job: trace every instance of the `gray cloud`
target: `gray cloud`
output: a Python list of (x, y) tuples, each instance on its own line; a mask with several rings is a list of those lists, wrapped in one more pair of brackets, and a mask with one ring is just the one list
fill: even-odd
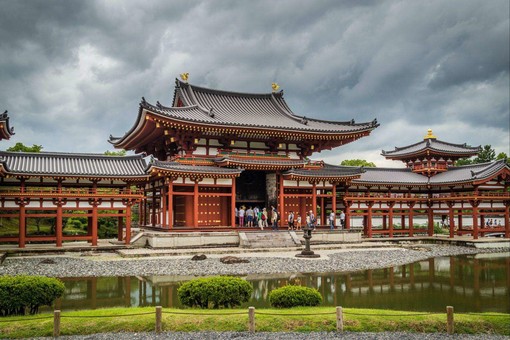
[(381, 125), (370, 137), (317, 156), (334, 162), (358, 154), (373, 158), (376, 163), (386, 164), (379, 154), (380, 150), (417, 142), (431, 126), (440, 139), (456, 143), (492, 144), (498, 152), (510, 153), (509, 56), (509, 1), (290, 1), (0, 1), (0, 107), (9, 110), (16, 135), (0, 147), (5, 148), (17, 142), (43, 145), (46, 150), (92, 152), (102, 152), (112, 147), (105, 141), (109, 134), (121, 135), (134, 124), (140, 97), (168, 104), (171, 100), (174, 79), (180, 72), (190, 72), (192, 84), (230, 90), (252, 92), (270, 92), (270, 82), (276, 81), (282, 85), (287, 100), (296, 113), (324, 119), (367, 121), (377, 117)]

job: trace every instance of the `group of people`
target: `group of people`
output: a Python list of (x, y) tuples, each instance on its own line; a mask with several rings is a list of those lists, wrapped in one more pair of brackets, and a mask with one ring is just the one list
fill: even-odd
[(488, 219), (485, 224), (486, 227), (494, 227), (492, 226), (497, 227), (495, 226), (501, 227), (501, 222), (498, 220)]
[[(280, 214), (274, 206), (271, 207), (269, 212), (265, 207), (261, 209), (256, 205), (253, 209), (250, 205), (247, 209), (243, 204), (239, 209), (235, 207), (235, 215), (237, 224), (241, 227), (252, 227), (259, 228), (262, 230), (269, 227), (269, 221), (273, 230), (279, 230), (279, 226), (281, 218)], [(302, 226), (302, 217), (298, 212), (290, 211), (287, 217), (288, 225), (288, 230), (301, 230)], [(311, 209), (306, 215), (306, 226), (315, 230), (317, 222), (316, 217)], [(330, 228), (333, 231), (335, 227), (336, 215), (332, 210), (328, 217)], [(342, 210), (340, 213), (340, 228), (345, 229), (345, 215)]]

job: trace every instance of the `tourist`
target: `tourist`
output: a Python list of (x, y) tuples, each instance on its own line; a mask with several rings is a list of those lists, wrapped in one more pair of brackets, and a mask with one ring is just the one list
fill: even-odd
[(330, 230), (334, 230), (335, 225), (335, 221), (336, 217), (334, 211), (332, 210), (329, 216)]
[(260, 217), (259, 219), (259, 214), (260, 210), (259, 210), (258, 206), (255, 206), (254, 210), (253, 208), (254, 214), (254, 226), (257, 227), (259, 223)]
[(243, 227), (245, 226), (244, 223), (245, 211), (245, 207), (243, 206), (241, 206), (238, 213), (239, 215), (239, 227)]
[(253, 227), (254, 213), (254, 212), (251, 206), (250, 206), (246, 212), (247, 223), (247, 227)]
[(235, 224), (237, 224), (238, 226), (239, 222), (239, 212), (237, 207), (235, 207)]
[(259, 225), (261, 230), (264, 230), (264, 227), (268, 228), (268, 221), (267, 223), (268, 216), (266, 208), (263, 208), (263, 209), (260, 213)]
[(278, 223), (279, 215), (277, 211), (273, 206), (272, 208), (272, 218), (271, 216), (272, 228), (274, 230), (278, 230)]
[(340, 228), (343, 229), (345, 228), (345, 214), (342, 210), (340, 213)]
[(293, 211), (290, 211), (290, 212), (288, 216), (288, 230), (294, 230), (294, 215)]
[(295, 213), (297, 214), (296, 221), (297, 222), (296, 226), (296, 230), (301, 230), (301, 225), (302, 219), (300, 214), (299, 213)]
[(316, 229), (316, 222), (317, 222), (314, 214), (312, 210), (309, 211), (310, 222), (309, 226), (311, 229), (312, 227), (315, 232)]

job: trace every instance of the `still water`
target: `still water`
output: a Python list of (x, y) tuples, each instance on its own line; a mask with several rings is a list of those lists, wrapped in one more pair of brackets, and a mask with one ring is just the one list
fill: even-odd
[[(443, 312), (448, 304), (454, 306), (456, 312), (499, 312), (510, 313), (510, 254), (480, 254), (473, 256), (439, 257), (396, 267), (363, 271), (351, 273), (341, 273), (250, 275), (245, 278), (253, 285), (254, 289), (251, 300), (243, 306), (268, 307), (268, 295), (271, 290), (289, 284), (296, 284), (317, 288), (323, 297), (323, 306), (333, 306), (439, 312)], [(148, 306), (181, 307), (177, 295), (178, 284), (192, 277), (174, 276), (149, 276), (140, 277), (63, 278), (66, 289), (63, 297), (56, 302), (56, 308), (63, 310), (91, 309), (110, 307)]]

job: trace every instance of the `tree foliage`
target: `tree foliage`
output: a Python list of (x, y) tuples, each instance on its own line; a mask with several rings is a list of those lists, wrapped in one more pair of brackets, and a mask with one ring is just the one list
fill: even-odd
[(352, 159), (350, 160), (343, 160), (340, 165), (345, 166), (355, 166), (372, 167), (376, 167), (375, 163), (366, 161), (367, 160), (356, 159)]
[(126, 156), (126, 150), (112, 151), (107, 150), (107, 151), (104, 152), (104, 155), (113, 156)]
[(253, 288), (251, 284), (241, 278), (228, 276), (215, 276), (213, 277), (193, 279), (181, 285), (177, 291), (179, 299), (183, 305), (191, 307), (208, 308), (232, 308), (237, 306), (244, 302), (248, 301), (251, 295)]
[(6, 151), (17, 152), (33, 152), (37, 153), (42, 151), (43, 147), (42, 145), (37, 145), (33, 144), (31, 147), (27, 146), (20, 142), (18, 142), (13, 146), (7, 149)]
[(319, 306), (322, 302), (322, 297), (318, 290), (313, 288), (300, 286), (288, 285), (271, 291), (269, 295), (269, 299), (270, 303), (273, 307), (280, 308), (288, 308), (300, 306)]
[(64, 284), (59, 280), (55, 278), (51, 278), (40, 276), (0, 276), (0, 316), (19, 315), (25, 315), (26, 311), (32, 314), (36, 314), (40, 306), (51, 306), (55, 300), (63, 295), (65, 288)]
[(463, 158), (456, 161), (455, 164), (457, 166), (484, 163), (491, 162), (497, 160), (504, 159), (507, 163), (509, 158), (506, 153), (502, 152), (497, 155), (495, 151), (491, 145), (485, 145), (478, 154), (475, 158)]

